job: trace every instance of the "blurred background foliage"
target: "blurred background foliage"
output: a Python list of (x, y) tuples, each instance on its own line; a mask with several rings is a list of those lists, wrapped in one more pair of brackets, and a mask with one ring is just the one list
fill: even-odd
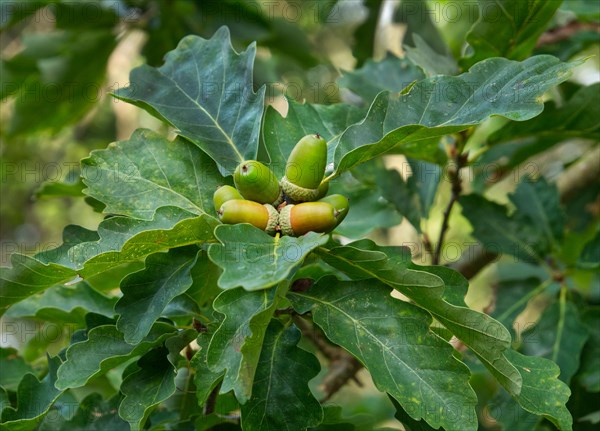
[[(326, 104), (344, 101), (365, 108), (379, 89), (357, 74), (342, 74), (359, 68), (394, 67), (394, 56), (406, 56), (431, 75), (440, 67), (447, 74), (459, 74), (466, 66), (454, 60), (465, 56), (467, 34), (478, 17), (477, 2), (466, 2), (472, 7), (455, 9), (456, 0), (402, 1), (369, 0), (299, 0), (279, 1), (187, 0), (93, 0), (87, 1), (24, 1), (0, 3), (1, 88), (0, 97), (1, 144), (0, 229), (2, 266), (8, 264), (11, 252), (30, 254), (59, 245), (64, 224), (77, 224), (94, 230), (103, 217), (82, 199), (78, 160), (116, 140), (127, 139), (138, 126), (168, 133), (165, 125), (141, 110), (109, 96), (110, 92), (127, 86), (129, 70), (143, 63), (160, 66), (166, 53), (175, 48), (179, 40), (190, 33), (208, 38), (222, 25), (229, 26), (235, 50), (240, 51), (255, 40), (258, 48), (254, 72), (254, 87), (267, 86), (266, 102), (285, 114), (288, 99)], [(480, 168), (463, 169), (465, 190), (489, 190), (489, 196), (503, 204), (521, 177), (532, 173), (553, 180), (599, 140), (565, 134), (530, 143), (518, 152), (502, 139), (502, 129), (508, 122), (494, 117), (479, 128), (466, 145), (471, 154), (482, 154)], [(352, 191), (356, 209), (346, 224), (348, 231), (368, 235), (380, 243), (409, 244), (417, 264), (429, 264), (420, 236), (393, 203), (371, 191), (384, 181), (376, 175), (385, 167), (398, 169), (405, 179), (407, 170), (418, 169), (399, 156), (390, 156), (358, 170), (333, 186)], [(563, 60), (592, 56), (577, 72), (550, 96), (558, 108), (565, 105), (583, 87), (599, 81), (600, 38), (597, 28), (600, 17), (600, 3), (595, 0), (564, 0), (546, 32), (551, 35), (567, 30), (565, 37), (551, 37), (538, 44), (533, 53), (553, 54)], [(570, 232), (565, 242), (574, 251), (593, 234), (600, 212), (597, 189), (590, 187), (575, 198), (567, 209)], [(491, 289), (510, 277), (491, 268), (473, 280), (467, 303), (482, 310), (489, 305)], [(432, 211), (422, 220), (421, 230), (437, 239), (443, 209), (450, 196), (450, 183), (443, 180), (438, 194), (431, 198)], [(361, 413), (379, 405), (381, 394), (373, 393), (360, 400), (343, 390), (339, 397), (359, 424)], [(468, 244), (470, 223), (456, 210), (446, 240), (450, 244)], [(582, 272), (578, 285), (600, 290), (597, 277)], [(498, 159), (510, 162), (494, 172), (481, 168)], [(31, 343), (29, 357), (34, 358), (50, 346)], [(514, 266), (512, 276), (526, 278), (529, 268)], [(483, 393), (486, 382), (477, 376), (472, 384)], [(446, 263), (460, 257), (449, 252)], [(392, 417), (391, 407), (379, 417)], [(337, 86), (338, 79), (346, 80), (343, 90)], [(429, 58), (417, 57), (428, 48)]]

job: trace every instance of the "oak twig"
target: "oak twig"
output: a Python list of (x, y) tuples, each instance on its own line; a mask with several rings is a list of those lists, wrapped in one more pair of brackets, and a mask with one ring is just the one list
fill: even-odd
[[(462, 191), (462, 187), (460, 175), (460, 170), (467, 164), (467, 157), (465, 154), (461, 154), (455, 143), (451, 149), (451, 154), (455, 164), (453, 168), (448, 170), (448, 174), (451, 184), (451, 196), (449, 201), (443, 214), (443, 219), (438, 240), (432, 259), (432, 264), (437, 265), (440, 263), (441, 253), (445, 236), (449, 226), (449, 221), (452, 209), (454, 205), (458, 200)], [(459, 138), (462, 144), (466, 139), (466, 134), (460, 133)]]
[(217, 400), (221, 386), (221, 382), (220, 381), (210, 393), (206, 401), (204, 406), (203, 413), (206, 417), (207, 416), (214, 412), (215, 410)]
[(301, 331), (303, 335), (309, 339), (329, 361), (329, 369), (321, 384), (321, 389), (324, 395), (320, 402), (325, 402), (345, 385), (350, 380), (354, 380), (359, 386), (363, 386), (355, 374), (362, 368), (362, 364), (353, 356), (339, 346), (334, 345), (328, 341), (322, 332), (308, 321), (300, 316), (294, 316), (294, 322)]
[(577, 21), (572, 21), (564, 26), (553, 29), (542, 34), (539, 38), (536, 45), (537, 48), (546, 45), (557, 43), (570, 38), (575, 34), (581, 31), (590, 31), (600, 33), (600, 24), (596, 23), (589, 23)]

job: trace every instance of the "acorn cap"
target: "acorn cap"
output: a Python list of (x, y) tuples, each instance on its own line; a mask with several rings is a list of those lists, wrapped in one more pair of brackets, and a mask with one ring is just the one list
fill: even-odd
[(269, 204), (262, 204), (268, 210), (269, 218), (266, 227), (264, 228), (265, 232), (273, 236), (277, 230), (279, 223), (279, 217), (280, 215), (275, 208), (275, 207)]
[(282, 235), (295, 236), (291, 224), (290, 217), (291, 209), (296, 205), (292, 204), (289, 204), (282, 208), (279, 214), (279, 225)]
[(303, 202), (312, 201), (316, 200), (319, 195), (319, 189), (310, 189), (301, 187), (289, 181), (285, 175), (280, 183), (284, 193), (295, 202)]
[(238, 165), (233, 176), (234, 182), (237, 189), (244, 198), (250, 200), (263, 204), (276, 204), (279, 199), (281, 199), (282, 191), (276, 176), (267, 166), (262, 163), (255, 160), (247, 160)]

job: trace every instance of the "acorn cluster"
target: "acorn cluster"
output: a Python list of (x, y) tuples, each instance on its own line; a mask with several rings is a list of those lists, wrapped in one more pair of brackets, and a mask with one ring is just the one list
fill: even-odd
[(233, 176), (235, 187), (225, 185), (218, 188), (214, 193), (213, 202), (220, 220), (226, 224), (249, 223), (272, 235), (279, 232), (284, 235), (300, 236), (310, 231), (322, 233), (329, 232), (342, 222), (349, 210), (349, 203), (345, 196), (338, 194), (326, 196), (328, 189), (328, 182), (322, 182), (325, 172), (327, 157), (327, 142), (318, 134), (306, 136), (299, 140), (293, 149), (287, 161), (285, 175), (280, 182), (270, 169), (260, 162), (253, 160), (244, 161), (236, 169)]

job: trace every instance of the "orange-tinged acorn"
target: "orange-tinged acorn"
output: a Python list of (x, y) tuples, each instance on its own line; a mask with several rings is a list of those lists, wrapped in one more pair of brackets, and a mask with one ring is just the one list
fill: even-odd
[(218, 212), (218, 216), (222, 223), (229, 224), (248, 223), (270, 234), (274, 234), (279, 220), (279, 215), (276, 209), (271, 204), (260, 204), (256, 202), (247, 200), (234, 199), (224, 202)]
[(282, 234), (292, 236), (300, 236), (310, 231), (321, 233), (330, 232), (337, 224), (336, 211), (331, 204), (324, 202), (306, 202), (304, 203), (286, 205), (281, 211), (279, 217), (279, 223)]
[(317, 202), (325, 202), (331, 204), (334, 208), (336, 212), (337, 224), (336, 226), (340, 224), (344, 219), (347, 215), (349, 210), (349, 202), (347, 198), (343, 195), (339, 194), (333, 194), (322, 198)]

